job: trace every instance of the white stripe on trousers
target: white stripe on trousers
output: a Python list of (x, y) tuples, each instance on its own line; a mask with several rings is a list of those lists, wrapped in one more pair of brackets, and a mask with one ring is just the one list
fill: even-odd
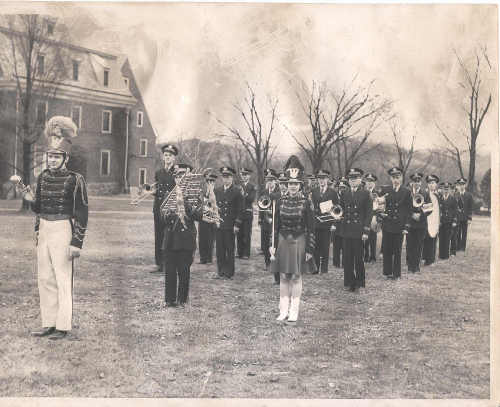
[(68, 256), (72, 233), (70, 221), (64, 220), (48, 221), (40, 218), (37, 254), (38, 270), (38, 283), (42, 323), (43, 327), (55, 327), (59, 330), (67, 331), (71, 330), (72, 320), (72, 290), (73, 278), (72, 261)]

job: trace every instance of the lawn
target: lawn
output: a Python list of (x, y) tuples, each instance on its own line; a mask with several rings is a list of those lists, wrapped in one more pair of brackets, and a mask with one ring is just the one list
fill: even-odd
[(150, 272), (154, 252), (151, 202), (144, 203), (133, 213), (126, 202), (95, 199), (91, 204), (92, 213), (82, 256), (76, 263), (74, 309), (74, 329), (66, 340), (55, 342), (30, 336), (30, 331), (41, 326), (32, 233), (34, 217), (0, 209), (0, 273), (0, 321), (3, 335), (0, 350), (0, 396), (103, 397), (332, 398), (489, 398), (489, 256), (489, 218), (475, 218), (470, 229), (467, 253), (410, 276), (404, 268), (401, 281), (389, 281), (382, 277), (381, 261), (367, 267), (366, 288), (355, 294), (343, 291), (343, 272), (331, 266), (327, 275), (306, 275), (299, 321), (296, 327), (276, 324), (279, 290), (263, 267), (263, 258), (256, 251), (260, 237), (258, 227), (253, 232), (253, 252), (250, 260), (237, 260), (236, 278), (228, 281), (211, 279), (216, 266), (194, 264), (192, 268), (190, 302), (185, 309), (163, 308), (164, 278)]

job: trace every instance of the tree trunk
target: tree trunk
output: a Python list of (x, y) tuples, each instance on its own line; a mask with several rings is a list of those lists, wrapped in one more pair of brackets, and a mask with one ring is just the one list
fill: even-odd
[(471, 144), (470, 153), (469, 173), (468, 180), (468, 185), (467, 189), (469, 193), (475, 194), (476, 192), (475, 173), (476, 151), (475, 144)]
[[(24, 185), (29, 186), (31, 183), (31, 144), (29, 143), (23, 142), (23, 181)], [(30, 204), (23, 199), (22, 204), (21, 210), (26, 211), (30, 209)]]

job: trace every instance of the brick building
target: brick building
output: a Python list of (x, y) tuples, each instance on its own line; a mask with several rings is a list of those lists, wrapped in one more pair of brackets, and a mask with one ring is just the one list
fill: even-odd
[[(124, 191), (128, 187), (153, 182), (155, 166), (155, 146), (156, 138), (139, 89), (127, 57), (120, 55), (114, 55), (65, 42), (58, 41), (57, 45), (64, 48), (67, 62), (65, 79), (58, 81), (54, 97), (34, 101), (34, 115), (41, 128), (50, 117), (57, 115), (71, 116), (79, 129), (79, 134), (74, 143), (72, 156), (69, 167), (85, 175), (90, 194), (116, 193)], [(11, 108), (11, 113), (0, 116), (0, 185), (7, 181), (14, 172), (16, 129), (15, 125), (16, 83), (11, 67), (0, 59), (0, 96), (4, 112)], [(38, 175), (45, 166), (44, 149), (45, 137), (40, 137), (32, 147), (33, 167), (32, 179)], [(17, 169), (22, 168), (22, 144), (18, 136), (17, 151)]]

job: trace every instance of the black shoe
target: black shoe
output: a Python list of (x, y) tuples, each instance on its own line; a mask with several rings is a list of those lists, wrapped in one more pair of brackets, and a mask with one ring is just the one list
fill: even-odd
[(52, 340), (59, 340), (65, 338), (67, 334), (67, 331), (57, 330), (55, 330), (54, 333), (49, 336), (49, 339)]
[(355, 292), (356, 288), (356, 287), (355, 285), (351, 285), (349, 288), (350, 293), (351, 292)]
[(198, 263), (199, 264), (208, 264), (206, 263), (208, 262), (203, 260)]
[(155, 274), (157, 274), (162, 273), (162, 269), (161, 266), (158, 266), (158, 267), (150, 271), (150, 273)]
[(165, 304), (165, 307), (171, 308), (172, 307), (177, 307), (177, 303), (175, 302), (169, 302)]
[(55, 327), (45, 327), (41, 329), (42, 330), (32, 332), (31, 335), (35, 337), (42, 337), (50, 335), (54, 333), (55, 329)]
[(242, 256), (241, 258), (245, 260), (249, 260), (250, 257), (248, 256)]

